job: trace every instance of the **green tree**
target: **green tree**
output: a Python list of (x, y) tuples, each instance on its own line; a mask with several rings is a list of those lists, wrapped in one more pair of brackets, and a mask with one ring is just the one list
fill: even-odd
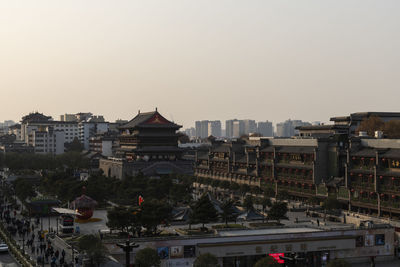
[[(262, 211), (264, 214), (267, 207), (271, 207), (272, 205), (270, 198), (264, 195), (263, 198), (257, 200), (258, 204), (262, 206)], [(263, 223), (264, 221), (264, 215), (263, 217)]]
[(77, 152), (81, 152), (84, 148), (83, 144), (81, 143), (77, 137), (76, 136), (73, 140), (73, 141), (66, 143), (64, 145), (66, 152), (70, 152), (73, 151)]
[(315, 196), (313, 196), (308, 199), (307, 200), (307, 201), (309, 204), (315, 206), (313, 205), (318, 205), (320, 202), (319, 198)]
[(278, 193), (276, 197), (276, 199), (281, 201), (283, 200), (287, 200), (289, 195), (287, 191), (285, 190), (280, 190), (282, 191), (278, 191)]
[(171, 208), (168, 204), (163, 201), (152, 199), (154, 200), (145, 200), (141, 206), (140, 211), (138, 215), (140, 224), (146, 228), (148, 234), (154, 235), (157, 234), (157, 226), (164, 222), (165, 224), (169, 220), (171, 212)]
[(15, 193), (21, 201), (25, 201), (27, 198), (31, 198), (36, 196), (36, 193), (31, 183), (24, 179), (18, 178), (15, 182)]
[(80, 237), (78, 241), (78, 247), (86, 253), (90, 261), (92, 267), (93, 266), (100, 266), (101, 263), (105, 262), (107, 253), (106, 249), (99, 238), (97, 236), (93, 235), (85, 235), (81, 237)]
[(268, 187), (263, 188), (264, 194), (265, 196), (270, 197), (275, 197), (275, 190), (271, 187), (268, 186)]
[(240, 188), (239, 184), (235, 182), (231, 182), (230, 186), (230, 190), (235, 191), (241, 190), (240, 189)]
[(138, 251), (135, 257), (135, 266), (142, 267), (159, 267), (161, 262), (157, 252), (155, 249), (149, 248), (145, 248)]
[(222, 210), (221, 217), (225, 222), (226, 226), (228, 225), (228, 221), (232, 220), (236, 220), (237, 216), (235, 213), (233, 202), (232, 200), (227, 200), (222, 203), (221, 208)]
[(329, 198), (325, 199), (322, 205), (322, 207), (324, 210), (324, 222), (326, 219), (327, 212), (332, 211), (336, 209), (339, 209), (341, 206), (340, 202), (334, 197), (327, 197)]
[(210, 200), (207, 194), (203, 194), (201, 198), (196, 202), (192, 208), (193, 211), (192, 216), (192, 221), (202, 223), (204, 229), (204, 224), (210, 222), (216, 221), (218, 217), (217, 211), (216, 210)]
[(230, 182), (228, 181), (221, 181), (223, 182), (219, 185), (223, 188), (226, 189), (230, 189)]
[(218, 261), (217, 257), (210, 253), (206, 253), (198, 256), (195, 261), (193, 266), (196, 267), (214, 267), (218, 266)]
[(387, 137), (392, 139), (396, 139), (400, 138), (400, 121), (392, 120), (390, 121), (385, 123), (383, 128), (383, 132), (385, 133)]
[(250, 192), (250, 186), (247, 184), (241, 184), (240, 187), (240, 191), (242, 195), (243, 195)]
[(328, 263), (327, 267), (350, 267), (351, 265), (349, 263), (342, 259), (335, 259), (333, 260), (332, 260)]
[(375, 131), (382, 130), (383, 130), (385, 124), (380, 117), (376, 116), (371, 116), (363, 119), (358, 127), (357, 126), (356, 132), (365, 131), (366, 131), (369, 136), (374, 136)]
[(277, 220), (279, 224), (280, 222), (280, 220), (286, 218), (286, 214), (288, 210), (287, 203), (283, 202), (275, 202), (271, 207), (268, 213), (268, 214), (267, 218), (271, 220)]
[(277, 262), (275, 260), (275, 259), (269, 256), (266, 256), (257, 261), (254, 267), (277, 267), (282, 266)]
[(120, 206), (119, 207), (115, 207), (107, 212), (107, 216), (108, 220), (107, 225), (110, 229), (117, 229), (124, 232), (128, 232), (134, 218), (133, 212), (124, 207)]
[(243, 202), (243, 206), (246, 208), (247, 212), (248, 212), (254, 209), (254, 201), (252, 196), (251, 195), (247, 195), (244, 200)]

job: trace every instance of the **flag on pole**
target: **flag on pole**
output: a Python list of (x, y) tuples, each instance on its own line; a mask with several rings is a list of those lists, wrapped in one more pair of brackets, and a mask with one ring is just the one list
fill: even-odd
[(139, 207), (144, 201), (144, 199), (140, 194), (138, 199)]

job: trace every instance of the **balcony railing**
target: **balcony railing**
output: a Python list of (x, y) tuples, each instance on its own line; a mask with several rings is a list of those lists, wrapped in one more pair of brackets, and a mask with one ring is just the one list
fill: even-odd
[(390, 208), (394, 208), (398, 209), (400, 208), (400, 204), (399, 202), (387, 201), (381, 201), (381, 206)]
[(374, 184), (368, 183), (359, 183), (353, 182), (349, 184), (351, 185), (351, 187), (356, 189), (373, 190), (374, 190)]
[(299, 192), (309, 194), (315, 194), (315, 189), (305, 188), (300, 187), (295, 187), (280, 185), (278, 185), (278, 189), (281, 190), (285, 190), (291, 192), (289, 191), (295, 192)]
[(377, 199), (360, 198), (359, 198), (351, 198), (351, 201), (354, 202), (358, 202), (370, 204), (377, 205), (378, 203)]

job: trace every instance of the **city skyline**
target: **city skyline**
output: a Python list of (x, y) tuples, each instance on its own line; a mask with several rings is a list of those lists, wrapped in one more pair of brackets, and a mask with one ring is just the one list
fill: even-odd
[(71, 113), (85, 111), (102, 114), (110, 121), (133, 117), (138, 110), (149, 111), (157, 107), (168, 117), (186, 127), (193, 126), (194, 121), (204, 119), (212, 120), (245, 119), (283, 121), (289, 118), (307, 121), (322, 121), (326, 118), (361, 111), (396, 111), (399, 79), (399, 23), (398, 16), (400, 5), (398, 1), (381, 2), (354, 0), (345, 3), (313, 1), (306, 3), (295, 3), (256, 1), (250, 3), (232, 3), (228, 1), (204, 1), (200, 2), (162, 1), (141, 2), (121, 1), (112, 4), (106, 1), (94, 1), (59, 3), (47, 0), (21, 2), (5, 1), (0, 4), (0, 41), (2, 45), (0, 68), (2, 74), (0, 96), (4, 100), (0, 110), (0, 120), (19, 120), (23, 115), (35, 110), (54, 117), (67, 111)]

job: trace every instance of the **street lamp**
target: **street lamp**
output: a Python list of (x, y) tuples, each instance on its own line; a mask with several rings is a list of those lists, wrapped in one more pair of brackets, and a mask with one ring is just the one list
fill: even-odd
[(131, 252), (133, 248), (135, 248), (139, 247), (139, 245), (133, 242), (130, 242), (130, 240), (126, 240), (126, 242), (124, 243), (118, 243), (117, 246), (123, 249), (123, 250), (126, 254), (126, 267), (129, 267), (130, 265), (130, 252)]

